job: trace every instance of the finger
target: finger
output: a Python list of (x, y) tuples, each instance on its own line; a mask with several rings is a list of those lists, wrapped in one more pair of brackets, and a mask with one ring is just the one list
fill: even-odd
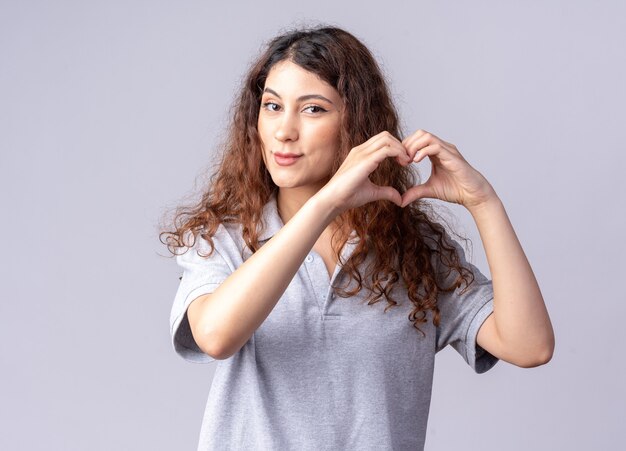
[(407, 155), (403, 154), (395, 158), (395, 159), (398, 164), (402, 166), (406, 166), (412, 163), (411, 157)]
[(375, 193), (375, 200), (386, 200), (390, 201), (399, 206), (402, 206), (402, 196), (397, 190), (392, 187), (388, 186), (380, 186), (373, 184), (374, 189)]
[(400, 144), (399, 140), (389, 132), (385, 130), (371, 137), (366, 141), (357, 147), (364, 149), (368, 149), (375, 146), (379, 145), (384, 142), (388, 142), (390, 143), (394, 141)]
[(380, 139), (373, 142), (370, 145), (363, 149), (363, 152), (370, 153), (378, 153), (386, 146), (393, 148), (397, 148), (400, 152), (401, 156), (397, 158), (398, 163), (403, 164), (409, 164), (412, 158), (409, 154), (406, 148), (400, 141), (390, 134), (381, 135)]
[[(396, 162), (404, 167), (411, 163), (412, 156), (408, 153), (406, 149), (397, 138), (387, 131), (383, 131), (369, 139), (360, 145), (352, 149), (352, 152), (362, 154), (370, 155), (375, 153), (377, 154), (376, 163), (379, 164), (385, 158), (390, 156), (395, 157)], [(389, 153), (387, 152), (380, 155), (382, 151), (390, 148), (397, 149), (397, 152)]]
[(439, 143), (435, 143), (428, 146), (422, 148), (418, 150), (412, 160), (413, 162), (417, 163), (421, 161), (424, 157), (428, 155), (432, 159), (438, 159), (445, 160), (449, 157), (449, 153), (447, 154), (445, 153), (450, 151), (445, 147)]
[(407, 149), (408, 153), (413, 160), (419, 150), (428, 146), (433, 145), (439, 143), (442, 147), (448, 149), (451, 153), (455, 153), (452, 148), (452, 146), (431, 133), (425, 132), (420, 136), (408, 141), (405, 146)]
[(399, 139), (387, 131), (384, 131), (375, 136), (376, 139), (373, 139), (366, 148), (370, 151), (376, 151), (385, 145), (395, 146), (404, 151), (408, 154), (406, 151), (406, 149)]
[(397, 157), (396, 160), (400, 165), (408, 165), (411, 161), (411, 157), (404, 146), (400, 142), (400, 141), (387, 131), (384, 131), (376, 135), (375, 135), (360, 145), (352, 149), (357, 153), (366, 153), (364, 154), (380, 153), (381, 149), (386, 147), (397, 148), (400, 153), (391, 155)]
[(421, 148), (425, 147), (431, 143), (429, 138), (426, 134), (422, 134), (421, 136), (415, 137), (407, 142), (405, 146), (408, 154), (411, 158), (413, 160), (416, 154)]
[(376, 163), (379, 164), (387, 157), (395, 157), (399, 164), (400, 163), (408, 164), (411, 162), (411, 158), (407, 153), (405, 148), (399, 144), (395, 145), (393, 143), (389, 144), (385, 144), (379, 147), (375, 147), (368, 150), (368, 156), (373, 156)]
[(407, 148), (413, 145), (414, 142), (419, 139), (426, 135), (431, 135), (430, 133), (425, 130), (421, 129), (420, 129), (415, 132), (404, 139), (402, 140), (402, 144)]
[(424, 198), (437, 198), (435, 193), (431, 185), (427, 181), (426, 183), (414, 186), (405, 191), (402, 196), (401, 205), (399, 206), (403, 207), (416, 200)]
[(400, 140), (390, 132), (386, 130), (382, 131), (373, 137), (379, 139), (388, 139), (396, 142), (399, 144), (401, 144)]
[(411, 155), (414, 155), (419, 149), (427, 146), (435, 142), (435, 136), (428, 132), (425, 132), (420, 135), (415, 137), (409, 141), (406, 145), (407, 149)]

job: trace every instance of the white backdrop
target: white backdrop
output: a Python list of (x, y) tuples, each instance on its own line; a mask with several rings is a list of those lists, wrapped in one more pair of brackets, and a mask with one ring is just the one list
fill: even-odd
[[(489, 450), (617, 449), (625, 446), (625, 362), (619, 356), (625, 345), (624, 237), (625, 223), (624, 157), (626, 7), (619, 1), (471, 2), (316, 2), (303, 5), (290, 1), (235, 3), (201, 1), (5, 2), (0, 3), (0, 185), (3, 247), (0, 328), (0, 448), (4, 450), (194, 450), (214, 366), (186, 363), (171, 349), (168, 320), (180, 272), (158, 240), (158, 222), (165, 211), (202, 188), (233, 99), (248, 64), (269, 38), (292, 25), (324, 23), (341, 26), (363, 40), (373, 51), (388, 76), (407, 134), (421, 127), (450, 142), (490, 181), (503, 201), (540, 284), (556, 332), (555, 358), (546, 366), (526, 370), (501, 362), (485, 375), (476, 375), (451, 347), (438, 354), (426, 450), (482, 449)], [(489, 275), (483, 248), (470, 214), (450, 205), (461, 229), (474, 240), (474, 264)]]

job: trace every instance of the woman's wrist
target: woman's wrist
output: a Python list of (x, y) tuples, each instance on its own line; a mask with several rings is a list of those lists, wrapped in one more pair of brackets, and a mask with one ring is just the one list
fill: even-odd
[(328, 221), (328, 224), (332, 223), (336, 217), (343, 213), (337, 207), (332, 195), (326, 188), (322, 188), (314, 195), (307, 202), (312, 202), (315, 206), (315, 208), (319, 210), (320, 214), (325, 216)]

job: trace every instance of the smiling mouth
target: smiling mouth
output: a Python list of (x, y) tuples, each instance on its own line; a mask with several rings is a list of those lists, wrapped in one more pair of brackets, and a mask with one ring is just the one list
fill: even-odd
[(274, 155), (278, 157), (285, 158), (294, 158), (302, 156), (302, 155), (295, 154), (289, 153), (284, 153), (274, 152)]
[(274, 156), (274, 161), (280, 166), (288, 166), (296, 162), (301, 156), (302, 155), (289, 156), (285, 157), (275, 153)]

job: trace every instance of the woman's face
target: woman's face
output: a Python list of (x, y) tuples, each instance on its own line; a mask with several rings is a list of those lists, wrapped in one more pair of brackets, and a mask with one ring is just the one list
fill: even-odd
[[(290, 61), (284, 60), (274, 65), (268, 74), (262, 96), (257, 126), (263, 147), (263, 160), (275, 184), (280, 188), (301, 188), (310, 189), (312, 195), (325, 185), (329, 179), (333, 159), (339, 148), (342, 102), (338, 92), (315, 74), (304, 69)], [(280, 158), (280, 154), (295, 154), (297, 158)]]

